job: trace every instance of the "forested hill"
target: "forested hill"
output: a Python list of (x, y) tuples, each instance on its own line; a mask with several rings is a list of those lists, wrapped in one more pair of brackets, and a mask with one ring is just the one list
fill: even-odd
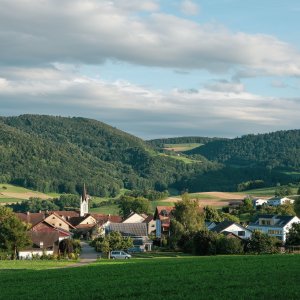
[(287, 168), (296, 170), (300, 170), (300, 130), (289, 130), (287, 131), (279, 131), (266, 134), (248, 135), (238, 138), (227, 140), (217, 140), (191, 150), (187, 154), (200, 154), (206, 157), (207, 159), (227, 164), (243, 166), (250, 165), (258, 165), (267, 167), (271, 169), (276, 168)]
[(179, 160), (158, 154), (142, 140), (98, 121), (82, 118), (69, 118), (35, 115), (24, 115), (17, 117), (0, 117), (0, 182), (8, 182), (45, 192), (53, 191), (71, 193), (79, 192), (84, 181), (87, 183), (91, 194), (103, 196), (112, 196), (118, 193), (120, 188), (137, 189), (144, 189), (149, 188), (163, 190), (171, 186), (181, 189), (183, 180), (196, 172), (213, 168), (215, 164), (204, 162), (196, 164), (187, 164)]

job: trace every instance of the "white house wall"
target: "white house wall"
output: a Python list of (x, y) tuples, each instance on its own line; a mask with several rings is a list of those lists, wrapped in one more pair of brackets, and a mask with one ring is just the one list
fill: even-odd
[[(251, 231), (241, 226), (238, 226), (237, 224), (233, 224), (223, 230), (229, 232), (230, 232), (238, 236), (243, 239), (246, 239), (251, 237)], [(240, 232), (243, 231), (245, 232), (245, 235), (243, 236), (239, 235), (239, 231)]]

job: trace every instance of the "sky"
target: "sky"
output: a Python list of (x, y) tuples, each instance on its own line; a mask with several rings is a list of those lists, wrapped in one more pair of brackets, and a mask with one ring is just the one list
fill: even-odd
[(259, 133), (300, 128), (300, 17), (300, 2), (296, 0), (199, 0), (142, 0), (0, 0), (0, 116), (10, 116), (24, 114), (39, 114), (86, 117), (98, 120), (145, 139), (180, 136), (202, 136), (235, 137), (250, 133)]

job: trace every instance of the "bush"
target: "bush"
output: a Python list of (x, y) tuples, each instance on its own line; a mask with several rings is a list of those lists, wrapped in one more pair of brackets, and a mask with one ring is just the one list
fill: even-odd
[(258, 231), (253, 231), (252, 235), (250, 239), (249, 238), (246, 244), (245, 251), (250, 253), (257, 254), (266, 254), (279, 253), (279, 248), (282, 244), (282, 242), (277, 239), (278, 238), (268, 236), (268, 235)]
[(244, 247), (243, 243), (240, 239), (234, 238), (229, 238), (225, 236), (221, 236), (217, 241), (217, 253), (220, 254), (242, 254), (244, 251)]
[(193, 250), (194, 254), (199, 255), (215, 255), (217, 252), (217, 244), (218, 234), (214, 232), (206, 230), (201, 230), (196, 233), (193, 238)]

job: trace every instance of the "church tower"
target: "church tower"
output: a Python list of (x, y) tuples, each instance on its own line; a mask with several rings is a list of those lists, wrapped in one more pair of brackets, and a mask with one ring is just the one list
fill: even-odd
[(80, 201), (80, 216), (82, 217), (87, 214), (88, 214), (89, 206), (89, 196), (87, 194), (85, 184), (83, 185), (83, 189)]

